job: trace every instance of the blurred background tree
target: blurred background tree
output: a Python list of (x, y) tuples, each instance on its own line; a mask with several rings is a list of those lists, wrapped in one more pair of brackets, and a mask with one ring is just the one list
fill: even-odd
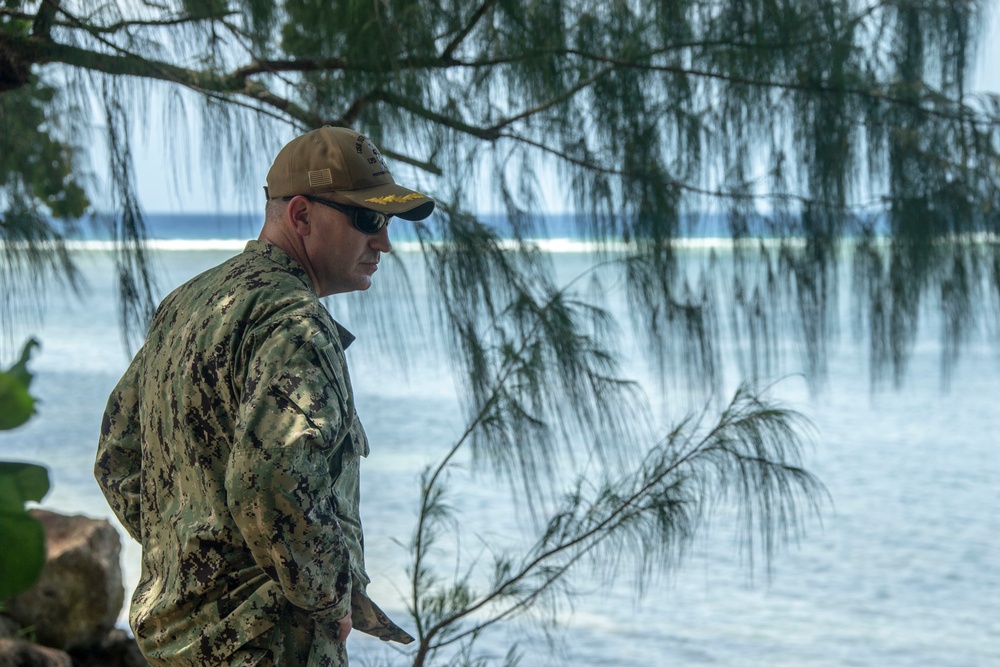
[[(994, 238), (998, 217), (998, 99), (968, 93), (968, 79), (991, 5), (973, 1), (747, 0), (630, 2), (555, 1), (411, 2), (212, 1), (3, 0), (0, 13), (0, 227), (7, 243), (0, 270), (9, 285), (38, 269), (73, 284), (73, 269), (49, 216), (72, 220), (89, 209), (87, 181), (79, 167), (91, 128), (102, 125), (111, 161), (111, 201), (97, 201), (123, 246), (119, 258), (123, 323), (134, 341), (153, 305), (141, 207), (135, 196), (131, 128), (148, 117), (151, 104), (163, 104), (164, 132), (182, 135), (191, 116), (174, 92), (192, 90), (201, 98), (207, 172), (256, 194), (259, 168), (271, 159), (275, 126), (349, 125), (370, 135), (398, 165), (412, 166), (422, 186), (445, 204), (430, 233), (437, 238), (459, 237), (478, 222), (462, 215), (501, 203), (508, 214), (506, 234), (522, 240), (538, 234), (541, 183), (556, 180), (581, 229), (600, 241), (622, 241), (634, 259), (624, 271), (635, 318), (663, 375), (683, 374), (714, 388), (720, 366), (719, 335), (735, 333), (745, 374), (772, 373), (777, 331), (792, 330), (803, 342), (802, 366), (814, 380), (824, 373), (826, 342), (839, 328), (838, 286), (848, 284), (854, 321), (870, 350), (872, 377), (902, 379), (922, 308), (941, 309), (946, 371), (970, 335), (995, 321), (1000, 273)], [(731, 234), (736, 246), (722, 268), (708, 261), (697, 274), (681, 270), (674, 241), (681, 236)], [(463, 283), (440, 284), (445, 296), (468, 304), (487, 276), (469, 274)], [(846, 238), (851, 276), (842, 276), (836, 260)]]

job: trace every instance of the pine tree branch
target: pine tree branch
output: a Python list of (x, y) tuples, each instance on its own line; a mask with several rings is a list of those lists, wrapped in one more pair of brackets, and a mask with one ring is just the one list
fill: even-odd
[[(556, 557), (569, 552), (571, 557), (540, 583), (533, 585), (533, 594), (500, 613), (501, 617), (507, 616), (531, 601), (543, 590), (565, 575), (573, 564), (612, 536), (632, 519), (647, 510), (643, 500), (650, 498), (678, 471), (701, 458), (711, 459), (717, 453), (742, 465), (747, 464), (763, 469), (777, 467), (787, 472), (808, 495), (822, 491), (823, 487), (814, 477), (802, 469), (783, 460), (781, 449), (776, 452), (777, 460), (761, 451), (761, 447), (746, 453), (732, 447), (729, 442), (752, 440), (746, 433), (759, 431), (759, 422), (764, 422), (764, 428), (793, 439), (790, 423), (797, 419), (797, 414), (765, 404), (745, 385), (738, 390), (717, 423), (698, 440), (691, 440), (683, 429), (696, 430), (704, 417), (684, 422), (650, 450), (650, 457), (641, 468), (650, 473), (643, 484), (626, 497), (617, 500), (606, 515), (585, 529), (546, 547), (549, 535), (544, 536), (532, 550), (536, 555), (479, 600), (440, 620), (426, 632), (426, 641), (443, 630), (506, 596), (508, 592)], [(775, 484), (785, 493), (777, 495), (790, 495), (790, 488), (767, 475), (770, 484)], [(498, 620), (491, 618), (461, 635), (466, 636)], [(430, 648), (438, 648), (454, 642), (458, 639), (450, 637)], [(766, 495), (768, 503), (781, 501), (770, 494)], [(628, 482), (613, 484), (610, 488), (623, 488)], [(585, 514), (589, 515), (599, 505), (593, 504)], [(751, 482), (741, 478), (740, 482), (744, 487)], [(786, 530), (788, 524), (778, 522)]]
[[(49, 47), (35, 51), (38, 56), (37, 62), (42, 63), (47, 56), (50, 61), (77, 66), (105, 73), (156, 79), (178, 84), (204, 95), (217, 98), (224, 102), (244, 106), (256, 112), (262, 112), (281, 120), (295, 120), (301, 129), (311, 129), (326, 125), (349, 126), (353, 118), (328, 119), (313, 113), (288, 99), (278, 95), (262, 84), (247, 79), (254, 68), (239, 68), (227, 76), (201, 70), (194, 70), (148, 59), (123, 49), (96, 34), (98, 40), (121, 54), (116, 56), (71, 46), (52, 43)], [(384, 150), (385, 156), (416, 167), (435, 175), (442, 175), (442, 170), (435, 164), (390, 150)], [(233, 98), (241, 96), (249, 98), (284, 114), (276, 115), (256, 106), (248, 106)], [(90, 24), (62, 9), (62, 13), (67, 16), (75, 27), (91, 32)], [(349, 113), (359, 113), (353, 105)], [(205, 19), (187, 19), (194, 22)]]
[(500, 130), (493, 128), (485, 128), (469, 124), (456, 118), (450, 117), (427, 108), (419, 104), (411, 98), (385, 90), (375, 90), (370, 94), (369, 98), (380, 100), (407, 111), (416, 116), (482, 140), (492, 142), (500, 137)]
[[(730, 48), (760, 48), (761, 44), (754, 42), (741, 43), (727, 40), (704, 40), (666, 45), (626, 59), (607, 54), (562, 47), (537, 49), (507, 57), (464, 62), (453, 59), (451, 53), (493, 4), (493, 0), (486, 0), (440, 56), (413, 58), (402, 56), (394, 66), (404, 69), (436, 69), (456, 67), (484, 68), (516, 63), (540, 57), (576, 57), (586, 61), (602, 63), (616, 69), (648, 71), (720, 81), (735, 85), (812, 93), (854, 95), (895, 105), (914, 108), (921, 113), (972, 122), (990, 122), (990, 118), (981, 118), (964, 107), (958, 112), (926, 107), (921, 98), (901, 97), (878, 89), (831, 85), (816, 81), (785, 81), (747, 77), (729, 73), (676, 65), (658, 65), (648, 61), (659, 55), (715, 45)], [(248, 76), (265, 73), (350, 70), (357, 71), (374, 71), (377, 66), (340, 58), (314, 59), (256, 60), (224, 76), (186, 70), (187, 76), (175, 79), (178, 84), (195, 77), (201, 80), (201, 87), (220, 92), (219, 86), (204, 86), (211, 79), (228, 82), (224, 86), (231, 92), (248, 96), (286, 112), (307, 125), (316, 125), (317, 118), (293, 107), (291, 102), (262, 87), (247, 83)], [(167, 26), (213, 19), (185, 17), (152, 21), (123, 21), (107, 26), (98, 26), (75, 17), (59, 6), (60, 0), (44, 0), (35, 18), (34, 35), (47, 37), (55, 12), (60, 11), (72, 20), (66, 26), (74, 26), (91, 34), (112, 33), (130, 26)], [(435, 122), (445, 124), (475, 137), (491, 141), (496, 128), (530, 116), (533, 110), (522, 112), (491, 128), (477, 128), (426, 109), (413, 108), (413, 112)], [(533, 108), (542, 112), (572, 95), (572, 89)], [(858, 22), (871, 15), (874, 9), (870, 7), (853, 19)], [(787, 43), (776, 44), (774, 48), (795, 48)], [(143, 76), (139, 68), (132, 68), (132, 76)], [(166, 63), (159, 63), (159, 69), (175, 67)], [(106, 42), (110, 48), (119, 49), (116, 45)]]
[[(526, 50), (521, 50), (496, 56), (465, 60), (452, 57), (402, 54), (395, 59), (393, 66), (396, 70), (491, 69), (506, 65), (515, 65), (543, 58), (556, 58), (572, 56), (597, 62), (606, 60), (609, 56), (565, 47), (545, 47)], [(385, 64), (377, 63), (369, 64), (363, 61), (353, 61), (342, 57), (332, 58), (297, 58), (266, 60), (256, 60), (240, 69), (238, 73), (248, 75), (283, 72), (342, 71), (375, 72), (383, 71)], [(794, 47), (802, 47), (824, 43), (819, 40), (805, 40), (798, 42), (780, 42), (768, 43), (732, 41), (724, 39), (715, 39), (674, 43), (654, 49), (632, 54), (635, 61), (648, 60), (660, 55), (709, 48), (721, 47), (725, 48), (787, 50)], [(631, 64), (633, 60), (623, 61)]]
[[(433, 644), (427, 641), (427, 650), (432, 651), (439, 650), (473, 635), (477, 635), (485, 629), (500, 622), (510, 618), (534, 605), (539, 599), (570, 572), (575, 565), (597, 546), (596, 542), (591, 548), (580, 551), (564, 562), (541, 581), (537, 583), (527, 596), (517, 598), (514, 603), (498, 613), (491, 615), (484, 620), (476, 622), (472, 627)], [(498, 598), (507, 597), (504, 592), (489, 596), (488, 605)], [(447, 627), (446, 623), (454, 623), (462, 618), (447, 622), (442, 622), (442, 626)], [(436, 633), (428, 633), (428, 639)]]
[[(237, 105), (237, 96), (247, 97), (281, 113), (277, 118), (297, 121), (301, 127), (318, 127), (325, 124), (350, 125), (364, 105), (380, 100), (406, 110), (417, 116), (482, 140), (495, 141), (503, 136), (538, 148), (578, 166), (619, 176), (630, 175), (625, 172), (599, 167), (520, 135), (501, 133), (502, 129), (516, 122), (544, 112), (585, 89), (610, 69), (605, 69), (550, 100), (486, 128), (473, 125), (426, 108), (409, 98), (385, 91), (375, 91), (358, 99), (342, 118), (328, 119), (312, 113), (288, 99), (278, 95), (262, 84), (246, 80), (252, 73), (265, 71), (266, 63), (240, 68), (227, 75), (179, 67), (169, 63), (148, 59), (120, 49), (123, 55), (113, 55), (79, 47), (14, 35), (4, 34), (0, 38), (9, 44), (8, 50), (30, 55), (33, 62), (40, 64), (56, 62), (113, 75), (123, 75), (168, 81)], [(921, 111), (950, 118), (956, 115), (929, 109), (912, 101), (860, 89), (842, 89), (814, 84), (795, 84), (735, 77), (672, 66), (643, 65), (579, 51), (566, 51), (619, 67), (630, 67), (720, 79), (734, 83), (816, 92), (855, 93), (890, 102), (917, 106)], [(737, 193), (708, 190), (675, 180), (672, 185), (693, 193), (728, 199), (755, 199), (782, 198), (812, 204), (814, 199), (798, 195)], [(345, 66), (344, 60), (310, 62), (286, 61), (287, 68), (281, 71), (307, 71), (311, 67), (319, 70), (324, 66)], [(388, 156), (434, 174), (442, 174), (438, 165), (401, 154), (388, 152)], [(981, 120), (964, 110), (960, 117), (969, 122)], [(260, 107), (249, 107), (261, 113)]]
[(233, 71), (231, 77), (241, 79), (260, 74), (273, 74), (285, 72), (305, 72), (346, 70), (359, 68), (345, 58), (328, 58), (324, 59), (295, 59), (263, 60), (255, 59), (250, 63)]
[(495, 4), (495, 0), (485, 0), (471, 17), (467, 23), (444, 49), (440, 55), (441, 61), (451, 61), (454, 52), (472, 31), (476, 25), (486, 14), (491, 7)]
[[(112, 34), (133, 28), (150, 28), (169, 27), (215, 20), (211, 18), (180, 15), (170, 18), (142, 20), (142, 19), (118, 21), (112, 24), (102, 25), (76, 18), (69, 20), (58, 20), (53, 17), (56, 12), (68, 15), (66, 10), (60, 6), (58, 10), (52, 9), (50, 20), (48, 25), (63, 28), (82, 30), (93, 35), (101, 35)], [(0, 16), (5, 16), (12, 19), (32, 22), (37, 21), (41, 10), (35, 14), (30, 14), (0, 7)], [(229, 12), (218, 19), (233, 31), (233, 26), (222, 19), (228, 16), (235, 16), (238, 12)], [(44, 36), (33, 32), (33, 36), (40, 37)]]
[[(820, 205), (839, 208), (839, 204), (822, 202), (812, 198), (797, 194), (768, 192), (764, 193), (736, 192), (701, 188), (676, 179), (664, 180), (663, 184), (694, 194), (703, 195), (719, 199), (738, 200), (780, 200), (791, 201), (809, 205)], [(602, 166), (571, 155), (542, 142), (521, 135), (503, 131), (500, 137), (525, 144), (549, 154), (559, 159), (591, 171), (611, 176), (633, 178), (643, 175), (638, 172)], [(866, 204), (860, 203), (853, 208), (863, 209)]]
[[(425, 539), (431, 499), (436, 489), (437, 481), (452, 459), (465, 445), (474, 432), (481, 427), (484, 421), (500, 398), (502, 388), (514, 371), (513, 365), (507, 367), (494, 384), (489, 397), (482, 405), (475, 416), (469, 421), (465, 430), (434, 469), (421, 490), (421, 505), (418, 515), (417, 531), (414, 540), (414, 561), (412, 581), (413, 610), (419, 609), (420, 594), (418, 588), (418, 576), (422, 568), (423, 557), (425, 550)], [(517, 355), (523, 354), (530, 343), (531, 336), (525, 336)], [(432, 634), (424, 635), (417, 613), (415, 616), (418, 627), (418, 635), (427, 640)]]
[[(152, 28), (173, 27), (181, 25), (191, 24), (214, 20), (206, 17), (196, 17), (180, 15), (173, 18), (169, 18), (150, 20), (125, 20), (106, 25), (99, 25), (87, 22), (83, 27), (79, 23), (68, 21), (58, 21), (53, 25), (82, 29), (93, 35), (112, 34), (134, 28)], [(237, 12), (230, 12), (222, 16), (232, 16)], [(217, 17), (221, 22), (223, 17)]]
[[(492, 383), (491, 387), (477, 412), (468, 422), (465, 430), (428, 476), (421, 489), (421, 504), (414, 541), (414, 560), (412, 582), (413, 610), (418, 610), (420, 606), (419, 576), (423, 566), (423, 557), (426, 549), (425, 538), (430, 516), (430, 507), (437, 492), (437, 482), (443, 472), (447, 469), (455, 455), (462, 449), (476, 431), (480, 428), (502, 396), (505, 385), (516, 372), (516, 364), (508, 364)], [(536, 335), (540, 332), (544, 314), (549, 310), (559, 297), (584, 276), (598, 268), (594, 266), (565, 285), (543, 305), (533, 328), (522, 337), (518, 348), (512, 352), (514, 358), (520, 358), (533, 343)], [(424, 633), (419, 614), (413, 613), (423, 645), (433, 635)]]
[(31, 32), (32, 36), (38, 39), (47, 40), (50, 38), (50, 33), (54, 18), (60, 7), (61, 0), (42, 0), (37, 13), (34, 18)]
[(616, 68), (671, 74), (718, 81), (739, 86), (766, 89), (773, 89), (814, 94), (830, 94), (856, 96), (875, 101), (888, 103), (895, 106), (911, 108), (921, 113), (945, 119), (988, 124), (997, 122), (996, 118), (982, 117), (963, 105), (957, 112), (924, 106), (924, 96), (910, 96), (902, 97), (874, 88), (830, 85), (819, 81), (786, 81), (754, 78), (734, 74), (674, 65), (659, 65), (567, 48), (564, 54), (578, 56), (585, 59), (610, 65)]
[[(572, 49), (561, 49), (558, 54), (575, 56), (607, 64), (605, 68), (552, 98), (500, 121), (489, 127), (476, 126), (457, 118), (440, 113), (426, 107), (411, 98), (398, 95), (385, 90), (377, 90), (358, 98), (343, 118), (347, 126), (363, 107), (380, 100), (406, 110), (419, 117), (479, 139), (492, 142), (500, 138), (502, 130), (514, 123), (545, 112), (588, 88), (599, 79), (617, 69), (635, 69), (717, 80), (736, 85), (822, 94), (853, 95), (898, 106), (912, 108), (921, 113), (946, 119), (979, 124), (995, 123), (996, 119), (978, 114), (968, 107), (946, 110), (925, 105), (922, 98), (900, 97), (876, 89), (834, 86), (817, 82), (788, 82), (766, 79), (756, 79), (678, 66), (646, 64)], [(271, 63), (262, 63), (235, 71), (240, 76), (262, 71), (265, 66), (278, 65), (272, 71), (311, 71), (324, 69), (324, 65), (339, 68), (351, 68), (344, 58), (326, 61), (283, 61)], [(675, 183), (686, 190), (717, 197), (740, 198), (761, 198), (769, 195), (741, 195), (709, 191), (682, 183)], [(503, 135), (552, 152), (551, 148), (514, 135)], [(570, 162), (599, 171), (594, 164), (559, 155)], [(813, 200), (807, 197), (776, 195), (780, 198), (795, 199), (810, 204)], [(432, 63), (425, 64), (430, 67), (449, 67), (447, 63), (440, 61)], [(490, 64), (503, 64), (498, 59)]]
[[(697, 446), (679, 458), (675, 464), (665, 469), (662, 474), (653, 479), (629, 497), (623, 500), (611, 514), (587, 530), (538, 554), (524, 565), (513, 576), (509, 577), (476, 602), (441, 620), (429, 629), (426, 636), (428, 639), (444, 629), (484, 608), (496, 600), (506, 595), (507, 591), (526, 579), (536, 570), (551, 559), (597, 537), (597, 541), (593, 542), (570, 559), (570, 563), (575, 562), (587, 552), (596, 547), (598, 541), (609, 538), (614, 528), (614, 524), (619, 522), (626, 513), (636, 511), (635, 506), (639, 499), (662, 481), (663, 477), (674, 472), (680, 466), (687, 462), (698, 450)], [(699, 444), (706, 442), (710, 436), (706, 436)], [(717, 426), (710, 435), (717, 433)], [(445, 641), (441, 645), (449, 643)]]
[(612, 72), (610, 67), (595, 73), (579, 82), (562, 93), (540, 104), (501, 121), (489, 128), (490, 133), (498, 133), (505, 128), (517, 122), (542, 113), (561, 103), (565, 102), (571, 99), (577, 94), (593, 85), (596, 81)]
[(263, 85), (206, 71), (190, 69), (142, 57), (119, 48), (119, 54), (109, 54), (69, 45), (43, 41), (11, 35), (0, 35), (0, 40), (6, 40), (22, 53), (29, 53), (33, 55), (32, 61), (37, 64), (60, 63), (110, 75), (131, 76), (174, 83), (202, 94), (223, 96), (227, 102), (234, 102), (233, 96), (241, 96), (255, 100), (309, 126), (316, 127), (325, 124), (326, 120), (291, 101), (275, 94)]
[[(422, 499), (417, 528), (414, 540), (414, 560), (412, 580), (413, 611), (420, 609), (421, 590), (420, 586), (423, 558), (426, 548), (424, 536), (432, 513), (431, 508), (438, 498), (437, 481), (452, 459), (471, 437), (491, 416), (493, 409), (505, 394), (505, 387), (517, 371), (518, 363), (504, 363), (498, 369), (498, 375), (490, 383), (490, 388), (485, 392), (478, 413), (468, 421), (467, 428), (437, 465), (424, 476), (421, 491)], [(506, 359), (522, 359), (537, 343), (537, 338), (548, 336), (548, 330), (545, 326), (546, 315), (575, 284), (611, 262), (600, 262), (590, 267), (565, 284), (537, 308), (536, 318), (530, 330), (518, 335), (518, 347), (505, 354)], [(517, 612), (521, 608), (528, 606), (562, 575), (552, 576), (550, 582), (526, 598), (522, 598), (514, 605), (485, 626)], [(444, 624), (438, 623), (431, 630), (425, 631), (419, 614), (414, 613), (421, 642), (421, 656), (428, 650), (436, 649), (438, 645), (431, 646), (428, 641), (444, 628)], [(491, 600), (504, 594), (518, 582), (512, 580), (510, 584), (498, 588)], [(563, 568), (567, 571), (572, 563), (566, 563)], [(439, 646), (453, 643), (450, 639)]]
[[(36, 63), (52, 61), (99, 70), (109, 74), (125, 74), (169, 81), (200, 91), (248, 97), (288, 115), (306, 126), (315, 127), (327, 122), (349, 126), (364, 106), (380, 99), (428, 120), (486, 141), (496, 141), (499, 130), (516, 122), (546, 111), (584, 90), (603, 75), (616, 69), (648, 71), (714, 80), (736, 85), (823, 94), (854, 95), (895, 105), (912, 107), (922, 113), (969, 122), (989, 122), (994, 119), (980, 117), (964, 106), (957, 111), (925, 106), (920, 97), (899, 97), (878, 89), (831, 85), (816, 81), (797, 82), (755, 78), (677, 65), (660, 65), (643, 61), (665, 52), (690, 47), (690, 45), (665, 47), (628, 59), (571, 48), (540, 49), (513, 57), (465, 63), (442, 57), (401, 59), (399, 67), (415, 69), (497, 66), (540, 56), (571, 57), (602, 63), (607, 67), (571, 88), (529, 109), (524, 110), (490, 127), (480, 127), (426, 108), (409, 99), (384, 91), (375, 91), (358, 99), (343, 117), (334, 121), (321, 118), (263, 85), (247, 80), (253, 75), (265, 73), (347, 70), (365, 71), (370, 68), (363, 63), (352, 63), (343, 58), (305, 60), (297, 59), (256, 61), (225, 74), (190, 69), (148, 59), (125, 50), (110, 42), (102, 40), (110, 48), (119, 51), (128, 62), (114, 62), (113, 57), (77, 47), (53, 45), (47, 49), (27, 49), (25, 53), (37, 53)], [(102, 27), (78, 19), (62, 9), (72, 25), (93, 35), (113, 32), (131, 25), (168, 25), (205, 19), (180, 18), (146, 22), (124, 22)], [(47, 35), (46, 23), (58, 8), (58, 0), (46, 0), (35, 19), (36, 27)], [(426, 169), (426, 163), (405, 159), (407, 163)], [(491, 2), (486, 2), (480, 9), (484, 13)]]

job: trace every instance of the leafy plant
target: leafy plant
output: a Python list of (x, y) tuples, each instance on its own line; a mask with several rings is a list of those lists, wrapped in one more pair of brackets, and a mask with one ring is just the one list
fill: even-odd
[[(0, 553), (0, 601), (33, 586), (46, 562), (45, 537), (42, 525), (26, 511), (25, 503), (40, 501), (49, 490), (48, 469), (35, 464), (18, 462), (0, 461), (0, 544), (4, 545)], [(9, 430), (24, 424), (35, 412), (35, 400), (28, 391), (32, 376), (26, 367), (32, 351), (39, 343), (33, 339), (26, 343), (18, 361), (6, 371), (0, 371), (0, 430)]]

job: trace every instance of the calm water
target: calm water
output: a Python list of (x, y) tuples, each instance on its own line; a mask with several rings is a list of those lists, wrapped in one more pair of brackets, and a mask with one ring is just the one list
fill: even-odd
[[(777, 554), (770, 579), (759, 571), (751, 582), (723, 518), (693, 548), (681, 567), (649, 584), (638, 600), (627, 574), (610, 586), (598, 579), (578, 579), (579, 597), (564, 611), (552, 645), (521, 624), (483, 639), (483, 652), (501, 659), (512, 639), (522, 640), (523, 665), (612, 665), (885, 666), (972, 667), (1000, 665), (1000, 457), (994, 439), (1000, 420), (995, 404), (1000, 392), (1000, 364), (996, 352), (975, 346), (967, 351), (947, 394), (940, 389), (937, 342), (928, 333), (918, 344), (905, 390), (870, 395), (863, 353), (846, 342), (833, 350), (829, 386), (811, 399), (800, 380), (784, 381), (778, 392), (813, 421), (819, 434), (804, 464), (825, 482), (834, 500), (800, 543)], [(405, 543), (414, 525), (418, 473), (452, 442), (464, 425), (443, 356), (419, 345), (404, 366), (379, 343), (382, 329), (361, 316), (368, 302), (351, 298), (330, 303), (335, 315), (360, 337), (349, 352), (359, 408), (373, 445), (362, 476), (372, 594), (407, 627), (401, 591), (407, 588)], [(33, 361), (41, 415), (23, 429), (0, 434), (0, 456), (44, 463), (50, 467), (53, 487), (43, 507), (114, 520), (91, 476), (92, 462), (104, 401), (128, 362), (118, 334), (108, 254), (90, 249), (78, 254), (92, 291), (84, 301), (53, 294), (45, 322), (36, 332), (44, 345)], [(451, 482), (469, 544), (477, 533), (492, 542), (508, 543), (517, 539), (518, 518), (507, 509), (506, 494), (487, 477), (470, 478), (459, 472)], [(203, 243), (197, 251), (189, 244), (156, 254), (164, 291), (232, 254), (239, 245)], [(349, 644), (353, 665), (370, 665), (394, 655), (377, 641), (354, 632)], [(125, 537), (123, 561), (129, 592), (138, 577), (138, 548)], [(556, 255), (561, 268), (587, 261), (585, 254)], [(376, 277), (376, 289), (394, 284), (389, 271)], [(443, 572), (455, 569), (454, 556), (441, 553)]]

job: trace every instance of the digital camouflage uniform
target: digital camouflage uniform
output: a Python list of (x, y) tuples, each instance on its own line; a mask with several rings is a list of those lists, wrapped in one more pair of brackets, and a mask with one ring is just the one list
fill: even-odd
[(370, 449), (356, 412), (343, 350), (354, 337), (334, 321), (318, 299), (304, 269), (277, 247), (252, 240), (242, 254), (200, 275), (170, 294), (157, 310), (144, 345), (110, 397), (103, 422), (94, 474), (123, 527), (143, 546), (141, 577), (132, 599), (130, 622), (143, 653), (153, 665), (281, 665), (336, 666), (348, 664), (337, 621), (351, 609), (354, 628), (387, 640), (412, 641), (367, 598), (361, 522), (359, 516), (359, 461)]

